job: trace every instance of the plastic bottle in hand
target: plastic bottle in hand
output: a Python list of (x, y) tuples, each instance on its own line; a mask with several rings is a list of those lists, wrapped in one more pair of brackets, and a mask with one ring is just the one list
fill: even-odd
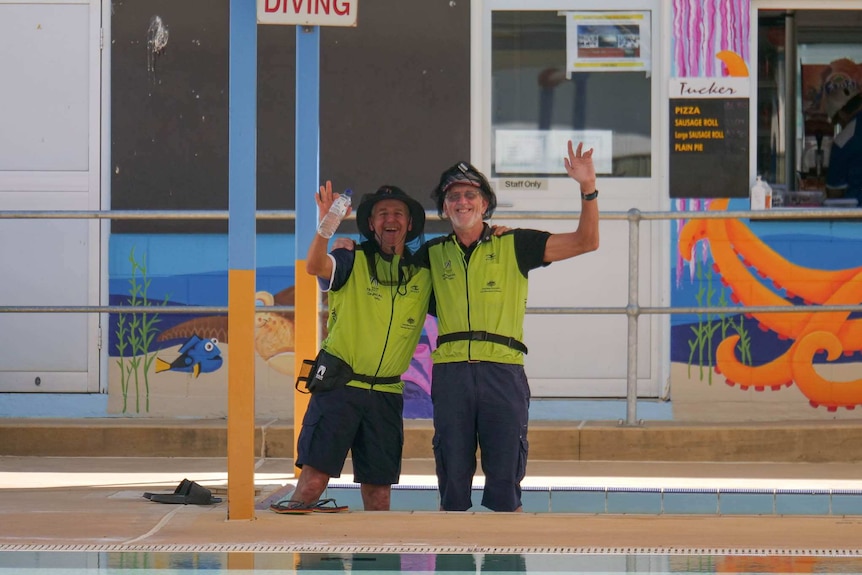
[(318, 234), (325, 238), (331, 238), (334, 234), (340, 223), (346, 214), (349, 206), (351, 205), (351, 198), (352, 190), (348, 189), (334, 201), (325, 217), (321, 220), (317, 229)]

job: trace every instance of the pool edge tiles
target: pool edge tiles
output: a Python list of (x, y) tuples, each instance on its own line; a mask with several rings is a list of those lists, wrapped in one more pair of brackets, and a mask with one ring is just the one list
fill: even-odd
[[(530, 513), (575, 513), (590, 514), (693, 515), (826, 516), (862, 516), (862, 490), (792, 489), (611, 487), (581, 486), (524, 486), (522, 490), (523, 511)], [(392, 509), (399, 511), (439, 511), (439, 496), (435, 485), (393, 485), (392, 496)], [(358, 484), (335, 483), (328, 486), (325, 497), (332, 497), (356, 510), (363, 508)], [(491, 512), (481, 505), (482, 486), (473, 486), (473, 512)]]

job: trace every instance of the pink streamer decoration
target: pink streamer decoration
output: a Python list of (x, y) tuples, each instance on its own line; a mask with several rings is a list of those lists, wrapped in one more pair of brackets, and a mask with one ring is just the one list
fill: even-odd
[(731, 21), (729, 13), (730, 9), (729, 0), (722, 0), (720, 8), (722, 31), (720, 49), (723, 50), (729, 50), (731, 45), (730, 36), (730, 31)]
[[(677, 244), (676, 257), (676, 287), (681, 287), (683, 269), (685, 264)], [(675, 209), (680, 212), (685, 211), (685, 199), (678, 199), (675, 200)], [(676, 225), (677, 239), (679, 238), (679, 234), (685, 222), (685, 219), (676, 219)]]
[(678, 77), (683, 77), (687, 76), (683, 55), (682, 5), (683, 0), (673, 0), (673, 39), (674, 46), (673, 67), (676, 69), (671, 72)]
[(693, 59), (692, 64), (692, 69), (701, 72), (701, 56), (704, 49), (702, 30), (702, 21), (701, 6), (699, 1), (695, 0), (692, 7), (692, 13), (690, 19), (690, 26), (689, 30), (691, 46), (690, 54)]
[(748, 44), (750, 39), (750, 0), (673, 0), (672, 26), (673, 30), (672, 51), (672, 75), (679, 77), (728, 75), (727, 67), (717, 60), (716, 55), (720, 50), (730, 50), (740, 55), (748, 63), (750, 51)]
[(707, 50), (706, 59), (706, 77), (715, 77), (715, 32), (716, 26), (715, 17), (716, 13), (715, 8), (715, 0), (707, 0), (705, 7), (705, 15), (704, 19), (705, 25), (705, 33)]
[[(690, 261), (690, 278), (693, 283), (694, 277), (696, 268), (696, 264), (695, 251), (697, 247), (697, 243), (692, 247), (692, 251)], [(701, 200), (697, 198), (693, 198), (689, 200), (689, 211), (696, 212), (700, 211), (701, 205)], [(704, 242), (697, 242), (700, 243), (706, 243)]]

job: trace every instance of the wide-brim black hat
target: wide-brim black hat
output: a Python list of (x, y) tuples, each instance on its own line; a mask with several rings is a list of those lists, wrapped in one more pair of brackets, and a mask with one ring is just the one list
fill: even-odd
[(406, 234), (405, 242), (409, 242), (418, 237), (423, 233), (425, 221), (425, 209), (419, 202), (408, 195), (401, 189), (395, 186), (383, 185), (376, 192), (365, 194), (362, 198), (356, 211), (356, 219), (358, 228), (362, 236), (369, 240), (374, 240), (374, 234), (370, 228), (368, 222), (375, 204), (380, 201), (392, 199), (401, 201), (407, 205), (412, 221), (411, 229)]

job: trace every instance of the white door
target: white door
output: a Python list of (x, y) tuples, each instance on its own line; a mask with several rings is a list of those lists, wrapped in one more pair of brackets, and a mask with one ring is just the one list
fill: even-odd
[[(100, 206), (100, 82), (101, 4), (99, 0), (54, 0), (50, 3), (0, 0), (0, 210), (98, 210)], [(99, 305), (99, 221), (82, 219), (0, 219), (0, 306), (70, 306)], [(99, 315), (94, 313), (9, 313), (0, 313), (0, 392), (99, 392)]]
[[(633, 208), (648, 211), (668, 210), (659, 185), (662, 166), (660, 144), (663, 129), (660, 28), (668, 3), (657, 0), (486, 0), (473, 10), (478, 38), (473, 47), (474, 86), (472, 155), (499, 195), (494, 224), (559, 232), (574, 231), (577, 220), (506, 219), (506, 212), (577, 212), (580, 208), (579, 190), (562, 167), (568, 139), (582, 141), (596, 150), (600, 211), (623, 213)], [(526, 368), (534, 397), (625, 398), (627, 385), (628, 322), (626, 314), (545, 315), (528, 313), (525, 323)], [(625, 309), (629, 295), (629, 223), (623, 220), (601, 220), (599, 251), (531, 272), (528, 308), (594, 307)], [(643, 222), (638, 237), (638, 301), (641, 306), (663, 306), (666, 284), (667, 222)], [(665, 347), (668, 317), (643, 315), (638, 322), (637, 395), (642, 398), (663, 396), (667, 387)]]

